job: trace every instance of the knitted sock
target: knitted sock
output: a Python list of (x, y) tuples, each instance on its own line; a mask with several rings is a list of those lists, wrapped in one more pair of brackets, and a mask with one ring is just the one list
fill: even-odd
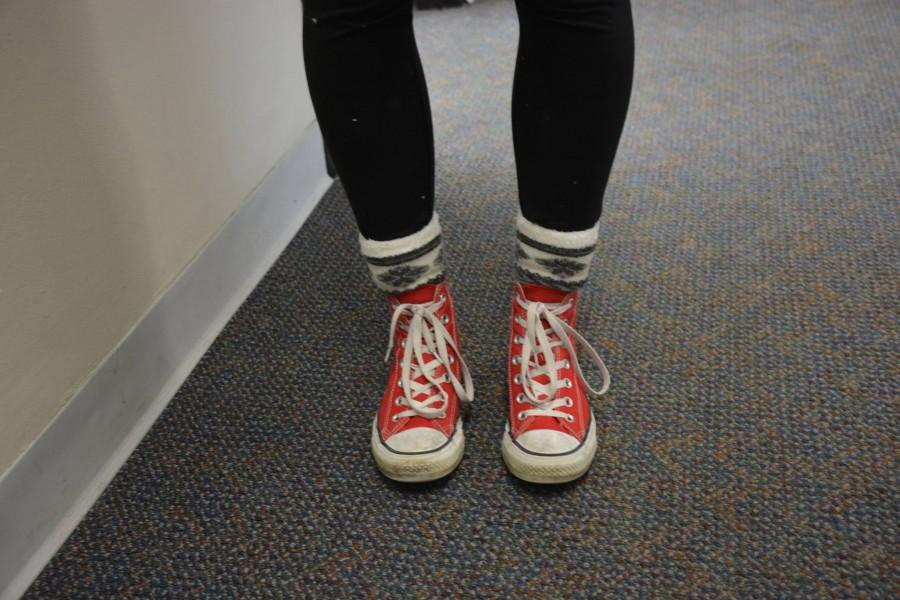
[(425, 227), (407, 236), (385, 241), (371, 240), (359, 235), (361, 252), (367, 262), (373, 279), (379, 288), (390, 293), (395, 293), (411, 290), (427, 283), (436, 283), (444, 280), (442, 257), (442, 246), (441, 229), (437, 213), (434, 212), (430, 221)]
[(558, 231), (546, 228), (530, 221), (519, 212), (517, 219), (517, 270), (519, 279), (524, 282), (530, 282), (557, 289), (569, 291), (579, 288), (586, 280), (598, 240), (599, 230), (599, 220), (589, 229), (571, 232)]

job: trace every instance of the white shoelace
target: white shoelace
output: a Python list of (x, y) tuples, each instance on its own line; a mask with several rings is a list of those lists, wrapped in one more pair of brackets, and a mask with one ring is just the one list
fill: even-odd
[[(558, 408), (571, 405), (573, 401), (570, 397), (556, 397), (560, 386), (571, 388), (574, 384), (567, 378), (560, 381), (558, 371), (562, 368), (570, 368), (569, 360), (555, 360), (554, 347), (563, 346), (572, 358), (577, 356), (569, 335), (575, 338), (576, 342), (586, 350), (592, 361), (601, 371), (603, 381), (599, 390), (588, 384), (583, 375), (579, 361), (575, 359), (575, 370), (578, 376), (585, 384), (589, 393), (599, 396), (606, 392), (610, 384), (610, 375), (601, 357), (580, 333), (558, 316), (571, 307), (571, 300), (564, 303), (547, 303), (526, 301), (517, 296), (516, 300), (526, 311), (526, 319), (516, 316), (517, 322), (525, 328), (525, 336), (517, 339), (522, 345), (521, 354), (513, 362), (522, 366), (516, 382), (522, 384), (524, 393), (519, 395), (518, 402), (530, 404), (535, 407), (521, 411), (522, 418), (530, 416), (550, 416), (564, 418), (571, 422), (572, 417)], [(546, 382), (537, 381), (541, 376), (546, 376)], [(540, 356), (544, 358), (544, 364), (539, 363)], [(542, 324), (542, 320), (547, 323), (547, 328)]]
[[(441, 383), (450, 382), (463, 403), (471, 402), (474, 398), (473, 383), (469, 372), (450, 333), (445, 326), (445, 322), (434, 313), (447, 299), (442, 295), (438, 300), (422, 304), (402, 303), (396, 306), (392, 315), (390, 335), (385, 361), (389, 360), (394, 344), (394, 339), (397, 326), (408, 332), (403, 344), (404, 350), (401, 362), (401, 374), (399, 382), (404, 394), (395, 401), (409, 408), (394, 415), (394, 419), (416, 415), (431, 419), (446, 417), (448, 394), (440, 387)], [(449, 350), (458, 357), (463, 381), (456, 378), (450, 368), (454, 360)], [(436, 372), (441, 365), (444, 369), (442, 376), (437, 376)], [(403, 316), (410, 316), (408, 323), (399, 322)], [(423, 394), (430, 394), (420, 401), (414, 398)], [(434, 357), (426, 362), (425, 353)], [(418, 380), (422, 377), (426, 378), (424, 382)]]

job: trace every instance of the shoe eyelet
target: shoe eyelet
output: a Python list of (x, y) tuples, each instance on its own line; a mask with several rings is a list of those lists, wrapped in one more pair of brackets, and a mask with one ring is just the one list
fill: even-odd
[(523, 404), (525, 403), (524, 394), (520, 393), (516, 395), (516, 402), (519, 404)]
[(564, 404), (568, 407), (572, 407), (574, 404), (574, 403), (571, 397), (566, 397), (565, 400), (566, 400), (566, 404)]
[(453, 356), (451, 354), (449, 357), (449, 363), (452, 364), (453, 364), (455, 360)]
[(450, 320), (448, 315), (445, 314), (441, 316), (441, 322), (445, 325), (449, 323), (449, 319)]
[(514, 383), (518, 385), (521, 385), (522, 381), (521, 380), (521, 374), (516, 374), (514, 378)]
[(439, 296), (439, 300), (441, 301), (445, 300), (446, 297), (444, 293), (441, 293)]
[(567, 359), (566, 359), (564, 364), (566, 369), (570, 369), (571, 368), (571, 364), (569, 360)]
[(402, 403), (404, 399), (404, 397), (402, 396), (398, 396), (395, 400), (395, 405), (400, 406), (404, 405)]
[(525, 419), (524, 412), (525, 411), (520, 411), (517, 415), (518, 420), (520, 420), (520, 421)]
[(573, 387), (573, 383), (572, 382), (569, 378), (565, 378), (563, 382), (565, 387), (567, 388), (571, 388)]
[(396, 423), (399, 419), (399, 417), (398, 415), (394, 415), (391, 419), (391, 421)]
[(572, 423), (575, 421), (575, 417), (572, 415), (567, 415), (566, 418), (567, 422)]
[(523, 341), (521, 337), (517, 335), (515, 336), (514, 337), (514, 343), (520, 345), (524, 342)]
[(438, 416), (441, 419), (446, 418), (447, 414), (446, 410), (444, 410), (440, 412)]
[(518, 356), (513, 356), (512, 360), (512, 364), (515, 365), (519, 365), (520, 363), (520, 357)]

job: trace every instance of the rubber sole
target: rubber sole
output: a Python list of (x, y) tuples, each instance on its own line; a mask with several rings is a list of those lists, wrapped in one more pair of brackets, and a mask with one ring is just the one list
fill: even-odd
[(581, 447), (571, 453), (560, 455), (537, 455), (528, 453), (514, 443), (509, 431), (509, 424), (506, 425), (502, 443), (502, 453), (504, 461), (512, 474), (518, 478), (529, 482), (550, 484), (570, 482), (580, 477), (590, 468), (597, 449), (596, 425), (592, 413), (588, 438)]
[(371, 442), (373, 455), (380, 471), (387, 477), (393, 480), (403, 482), (424, 482), (436, 480), (446, 476), (453, 472), (462, 460), (465, 444), (462, 421), (458, 419), (455, 433), (450, 442), (433, 452), (410, 454), (397, 453), (386, 447), (382, 442), (378, 433), (377, 418), (373, 421)]

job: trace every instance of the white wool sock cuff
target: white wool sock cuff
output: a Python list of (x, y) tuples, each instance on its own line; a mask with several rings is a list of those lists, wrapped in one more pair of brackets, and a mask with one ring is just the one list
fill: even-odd
[(403, 237), (382, 241), (368, 239), (359, 234), (360, 252), (365, 258), (374, 281), (379, 288), (390, 293), (395, 293), (411, 290), (424, 284), (441, 282), (444, 277), (442, 254), (442, 234), (437, 212), (433, 212), (431, 219), (422, 229)]
[(549, 229), (530, 221), (519, 212), (516, 223), (517, 233), (517, 268), (518, 276), (521, 280), (567, 291), (581, 287), (587, 278), (599, 237), (599, 219), (591, 228), (579, 231), (567, 232)]

